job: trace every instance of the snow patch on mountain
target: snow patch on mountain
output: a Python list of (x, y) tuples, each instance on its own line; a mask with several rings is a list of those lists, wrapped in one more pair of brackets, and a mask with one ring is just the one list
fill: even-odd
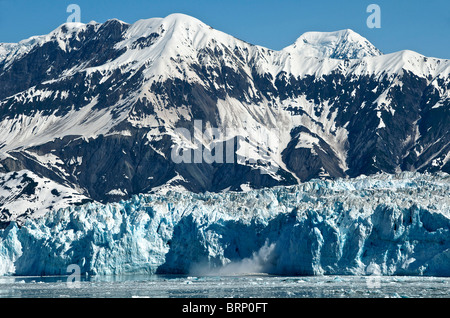
[(123, 111), (119, 116), (113, 117), (112, 110), (117, 110), (118, 105), (109, 108), (95, 109), (98, 101), (96, 97), (86, 105), (77, 110), (73, 107), (65, 116), (56, 116), (57, 110), (51, 115), (44, 115), (41, 111), (37, 111), (35, 115), (31, 116), (20, 114), (13, 118), (6, 118), (0, 122), (0, 129), (9, 133), (0, 135), (0, 146), (5, 146), (1, 149), (5, 151), (39, 145), (68, 135), (81, 136), (88, 138), (95, 137), (101, 134), (105, 135), (118, 123), (126, 118), (129, 112)]
[(421, 77), (434, 79), (436, 77), (443, 78), (447, 78), (450, 73), (450, 60), (426, 57), (416, 52), (407, 50), (397, 52), (373, 57), (365, 57), (359, 60), (354, 60), (349, 69), (352, 73), (360, 75), (373, 75), (377, 77), (384, 75), (394, 76), (401, 75), (405, 72), (410, 72)]
[(73, 205), (80, 205), (86, 202), (92, 201), (85, 196), (67, 186), (61, 185), (49, 179), (43, 178), (28, 170), (22, 170), (17, 172), (0, 173), (0, 222), (8, 222), (14, 220), (20, 224), (29, 218), (37, 218), (42, 216), (49, 212), (53, 211)]

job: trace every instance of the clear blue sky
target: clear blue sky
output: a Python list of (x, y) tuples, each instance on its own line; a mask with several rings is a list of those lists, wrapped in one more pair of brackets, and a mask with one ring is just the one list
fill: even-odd
[[(450, 0), (349, 0), (339, 1), (317, 0), (281, 0), (277, 1), (261, 0), (130, 0), (123, 1), (107, 0), (35, 0), (0, 0), (0, 42), (16, 42), (34, 35), (46, 34), (66, 21), (69, 14), (65, 10), (70, 3), (78, 4), (81, 8), (81, 22), (87, 23), (92, 20), (100, 22), (115, 18), (131, 23), (144, 18), (163, 17), (173, 13), (184, 13), (199, 19), (215, 28), (251, 43), (278, 50), (293, 43), (305, 31), (332, 31), (349, 28), (364, 36), (386, 54), (405, 49), (413, 50), (428, 56), (450, 59)], [(366, 12), (367, 5), (377, 3), (381, 9), (381, 29), (369, 29), (366, 24), (367, 17), (371, 14)]]

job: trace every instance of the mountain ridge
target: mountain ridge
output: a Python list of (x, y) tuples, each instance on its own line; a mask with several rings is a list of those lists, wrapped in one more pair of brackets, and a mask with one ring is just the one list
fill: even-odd
[[(295, 184), (315, 178), (343, 178), (385, 172), (416, 171), (423, 172), (450, 171), (450, 111), (450, 60), (430, 58), (408, 50), (383, 55), (362, 37), (349, 30), (325, 33), (310, 32), (300, 36), (299, 40), (308, 39), (317, 56), (299, 53), (292, 47), (278, 51), (251, 44), (216, 30), (196, 19), (182, 14), (174, 14), (167, 17), (141, 20), (130, 25), (114, 18), (104, 23), (63, 24), (46, 36), (33, 37), (19, 45), (0, 44), (0, 110), (0, 169), (0, 173), (28, 171), (78, 191), (87, 198), (103, 202), (116, 201), (155, 189), (182, 188), (195, 192), (241, 191), (246, 189)], [(231, 140), (235, 143), (233, 162), (174, 162), (171, 157), (175, 148), (193, 152), (199, 144), (202, 149), (218, 149)], [(209, 128), (232, 132), (213, 141), (206, 133)], [(333, 45), (325, 47), (324, 52), (317, 51), (317, 45), (331, 38)], [(198, 130), (205, 132), (200, 140), (192, 139)], [(181, 127), (190, 132), (191, 138), (180, 133)], [(194, 126), (195, 120), (202, 123), (200, 130)], [(354, 48), (363, 50), (360, 57)], [(354, 38), (350, 43), (341, 39)]]
[(283, 49), (289, 52), (295, 51), (303, 55), (322, 58), (351, 59), (357, 59), (368, 56), (378, 56), (383, 54), (377, 48), (366, 39), (351, 29), (346, 29), (342, 30), (329, 32), (321, 32), (313, 31), (302, 34), (295, 42), (295, 43)]

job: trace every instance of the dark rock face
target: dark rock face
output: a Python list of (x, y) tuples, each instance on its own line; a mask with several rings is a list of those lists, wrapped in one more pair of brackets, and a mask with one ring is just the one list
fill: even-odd
[[(442, 171), (450, 173), (450, 101), (448, 97), (449, 77), (427, 78), (405, 69), (398, 73), (377, 75), (352, 73), (349, 60), (326, 74), (300, 76), (283, 71), (277, 73), (261, 72), (258, 62), (274, 53), (264, 50), (251, 57), (249, 51), (256, 48), (246, 43), (234, 48), (220, 43), (198, 49), (189, 62), (178, 56), (169, 57), (172, 64), (188, 75), (149, 80), (146, 75), (153, 62), (131, 71), (121, 66), (104, 71), (101, 67), (128, 52), (117, 44), (125, 39), (130, 26), (113, 19), (101, 25), (88, 25), (75, 36), (67, 37), (65, 50), (53, 39), (35, 47), (9, 64), (0, 61), (0, 120), (3, 135), (13, 134), (17, 127), (26, 130), (34, 118), (60, 118), (61, 122), (53, 138), (31, 139), (39, 129), (40, 120), (30, 134), (30, 142), (24, 141), (16, 147), (11, 146), (12, 140), (0, 141), (0, 149), (6, 156), (0, 156), (0, 173), (26, 169), (51, 180), (83, 190), (84, 194), (95, 200), (106, 202), (129, 198), (133, 194), (147, 192), (165, 185), (180, 186), (195, 192), (233, 190), (239, 191), (244, 183), (254, 188), (293, 184), (319, 177), (332, 178), (373, 174), (378, 172), (419, 171)], [(232, 163), (174, 163), (170, 156), (175, 143), (172, 132), (177, 128), (185, 128), (194, 135), (194, 119), (212, 127), (226, 127), (220, 101), (232, 99), (245, 106), (233, 110), (233, 115), (246, 128), (248, 117), (263, 126), (270, 126), (266, 118), (276, 122), (281, 120), (273, 109), (281, 110), (285, 116), (302, 119), (284, 132), (289, 138), (284, 148), (279, 150), (282, 164), (274, 174), (262, 174), (259, 169), (266, 163), (238, 162), (236, 152)], [(167, 35), (164, 29), (137, 38), (127, 49), (137, 51), (151, 48)], [(77, 118), (78, 131), (73, 131), (72, 114), (80, 114), (95, 100), (90, 109)], [(237, 141), (252, 136), (250, 131), (247, 136), (235, 136), (235, 152), (246, 145)], [(304, 135), (314, 141), (308, 146), (302, 146)], [(268, 106), (267, 118), (255, 112)], [(39, 158), (56, 157), (57, 161), (45, 162)], [(102, 132), (85, 134), (84, 129)], [(107, 116), (108, 120), (98, 120), (100, 114)], [(69, 31), (63, 26), (60, 31), (63, 35)], [(298, 100), (313, 106), (310, 110)], [(80, 66), (77, 72), (67, 71)], [(247, 105), (255, 106), (249, 111)]]
[[(24, 56), (16, 61), (8, 67), (3, 67), (0, 77), (0, 81), (2, 84), (0, 88), (0, 99), (4, 98), (25, 90), (31, 87), (60, 76), (62, 72), (78, 65), (82, 62), (88, 61), (87, 67), (92, 67), (101, 65), (110, 60), (120, 56), (121, 52), (114, 49), (114, 44), (121, 40), (124, 32), (128, 26), (115, 20), (111, 20), (104, 23), (97, 31), (94, 25), (87, 25), (86, 29), (79, 33), (77, 38), (69, 38), (67, 45), (70, 50), (65, 51), (59, 46), (57, 41), (49, 41), (40, 46), (34, 48)], [(62, 25), (61, 30), (63, 34), (68, 32), (66, 27)]]

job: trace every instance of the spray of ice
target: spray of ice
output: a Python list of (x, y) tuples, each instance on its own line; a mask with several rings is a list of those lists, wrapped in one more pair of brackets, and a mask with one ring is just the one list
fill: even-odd
[(266, 242), (258, 251), (253, 253), (251, 257), (246, 258), (239, 260), (230, 262), (222, 266), (216, 267), (212, 267), (211, 264), (205, 263), (195, 264), (194, 263), (189, 273), (194, 276), (227, 276), (240, 275), (263, 274), (269, 273), (274, 269), (276, 258), (274, 251), (277, 244)]

